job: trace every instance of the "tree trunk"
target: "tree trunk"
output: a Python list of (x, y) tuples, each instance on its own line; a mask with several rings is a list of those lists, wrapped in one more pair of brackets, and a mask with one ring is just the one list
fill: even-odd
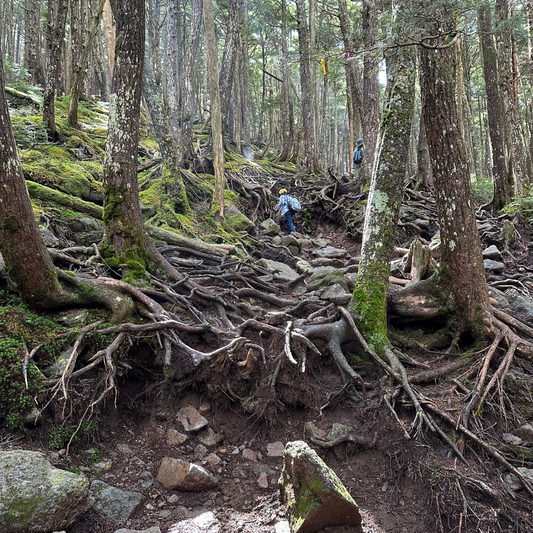
[(420, 121), (419, 134), (417, 152), (418, 150), (417, 159), (417, 164), (419, 180), (425, 188), (430, 188), (434, 185), (430, 158), (424, 118), (421, 112)]
[(505, 25), (508, 18), (508, 0), (496, 0), (496, 17), (505, 27), (496, 32), (496, 39), (498, 51), (498, 64), (499, 78), (508, 132), (508, 145), (510, 157), (510, 167), (514, 191), (514, 195), (522, 195), (525, 187), (530, 182), (527, 173), (527, 168), (515, 96), (513, 86), (511, 43), (511, 37), (509, 33), (509, 26)]
[(281, 101), (280, 108), (282, 127), (282, 148), (280, 156), (280, 161), (286, 161), (290, 156), (293, 148), (294, 138), (294, 126), (292, 114), (290, 81), (289, 80), (290, 74), (288, 53), (287, 40), (287, 17), (286, 0), (281, 0), (281, 10), (282, 8), (281, 28), (282, 66), (281, 67), (283, 79), (281, 94)]
[(45, 88), (43, 96), (43, 122), (46, 126), (48, 137), (51, 141), (56, 141), (57, 135), (55, 121), (55, 96), (62, 79), (61, 59), (67, 12), (67, 0), (48, 0), (48, 63), (46, 71), (46, 79)]
[[(357, 317), (363, 334), (367, 340), (371, 340), (380, 351), (388, 341), (386, 311), (386, 298), (390, 267), (390, 260), (394, 247), (397, 222), (399, 218), (403, 192), (403, 186), (406, 169), (406, 157), (398, 157), (408, 152), (415, 93), (416, 65), (414, 50), (410, 47), (403, 47), (389, 53), (387, 60), (388, 83), (387, 88), (387, 100), (377, 153), (376, 170), (372, 177), (365, 216), (361, 257), (355, 288), (350, 305), (350, 312)], [(399, 8), (397, 17), (403, 12)]]
[(78, 128), (78, 105), (81, 94), (83, 77), (86, 67), (92, 43), (100, 26), (100, 20), (104, 6), (106, 0), (99, 0), (98, 6), (93, 18), (89, 32), (81, 49), (80, 54), (75, 67), (70, 100), (68, 118), (68, 125), (74, 128)]
[(315, 112), (313, 106), (313, 82), (311, 78), (310, 47), (305, 6), (305, 0), (296, 0), (299, 43), (300, 67), (300, 76), (302, 99), (301, 105), (302, 111), (302, 121), (304, 136), (304, 158), (303, 165), (307, 172), (314, 173), (318, 166), (314, 116)]
[(503, 109), (499, 88), (499, 71), (496, 51), (493, 38), (490, 6), (483, 6), (478, 9), (477, 16), (483, 63), (483, 71), (487, 100), (487, 113), (492, 153), (492, 172), (494, 188), (493, 208), (497, 211), (501, 210), (509, 201), (509, 177), (507, 169), (504, 149), (505, 145), (505, 131)]
[(180, 105), (180, 66), (182, 65), (181, 56), (181, 51), (182, 45), (181, 41), (179, 0), (167, 0), (166, 27), (165, 60), (164, 76), (166, 103), (168, 108), (170, 129), (177, 142), (180, 135), (179, 119), (181, 114)]
[(113, 76), (114, 60), (115, 32), (115, 28), (112, 15), (110, 0), (106, 0), (102, 15), (103, 19), (104, 37), (108, 62), (109, 76), (111, 80)]
[(228, 0), (228, 18), (224, 48), (219, 81), (220, 87), (221, 110), (224, 121), (227, 121), (228, 112), (235, 75), (235, 67), (239, 41), (240, 0)]
[(24, 47), (24, 65), (30, 77), (28, 81), (32, 84), (44, 85), (44, 77), (42, 61), (42, 57), (40, 53), (39, 40), (40, 16), (40, 0), (26, 0), (25, 8)]
[[(365, 184), (369, 182), (373, 167), (377, 143), (379, 128), (379, 97), (378, 70), (379, 64), (375, 54), (371, 52), (364, 54), (363, 83), (363, 100), (364, 104), (362, 112), (362, 119), (363, 135), (365, 150), (364, 154), (362, 179)], [(377, 38), (377, 12), (375, 0), (363, 0), (363, 23), (364, 45), (365, 50), (371, 51), (375, 47)]]
[(251, 112), (251, 106), (249, 72), (249, 40), (248, 36), (249, 32), (248, 15), (248, 0), (242, 0), (241, 8), (240, 51), (240, 73), (241, 95), (242, 134), (242, 137), (245, 147), (249, 148), (251, 144), (251, 126), (250, 122)]
[(7, 271), (25, 300), (36, 307), (45, 308), (61, 291), (56, 272), (37, 225), (18, 156), (4, 91), (5, 82), (3, 62), (0, 62), (0, 190), (2, 190), (2, 201), (0, 201), (0, 250), (5, 260)]
[(217, 61), (217, 47), (214, 24), (213, 5), (211, 0), (204, 0), (203, 6), (204, 24), (210, 98), (211, 121), (213, 154), (214, 158), (215, 186), (214, 200), (217, 205), (219, 218), (224, 218), (224, 193), (225, 187), (224, 164), (224, 157), (220, 100), (219, 79)]
[(195, 114), (195, 104), (193, 92), (193, 73), (195, 68), (200, 37), (203, 4), (202, 0), (192, 0), (192, 6), (190, 30), (187, 45), (181, 79), (180, 133), (178, 165), (183, 166), (184, 160), (189, 157), (192, 147), (192, 130)]
[[(441, 253), (440, 276), (442, 287), (449, 290), (453, 298), (453, 306), (457, 313), (457, 328), (462, 332), (471, 332), (477, 324), (480, 333), (483, 323), (489, 327), (486, 321), (491, 316), (480, 242), (471, 195), (471, 186), (463, 141), (459, 130), (455, 97), (455, 60), (453, 48), (446, 45), (446, 37), (438, 41), (428, 42), (428, 45), (441, 45), (441, 49), (420, 48), (420, 82), (423, 112), (436, 189), (437, 213), (441, 236)], [(432, 35), (438, 34), (447, 35), (455, 27), (452, 22), (446, 27), (443, 22), (443, 27), (429, 29)]]
[(105, 238), (101, 247), (102, 256), (112, 265), (122, 268), (127, 276), (140, 277), (144, 275), (144, 271), (157, 261), (158, 256), (153, 244), (145, 230), (140, 208), (137, 173), (137, 158), (144, 49), (145, 13), (144, 0), (112, 0), (112, 8), (116, 21), (115, 62), (113, 71), (112, 92), (109, 107), (109, 120), (103, 172)]

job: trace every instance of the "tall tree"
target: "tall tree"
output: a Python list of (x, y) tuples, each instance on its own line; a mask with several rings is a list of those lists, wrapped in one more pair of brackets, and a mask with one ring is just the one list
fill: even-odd
[(512, 64), (512, 51), (510, 29), (507, 23), (509, 7), (507, 0), (496, 0), (496, 16), (500, 26), (496, 32), (496, 38), (498, 54), (498, 68), (501, 91), (506, 119), (508, 139), (508, 147), (510, 159), (510, 168), (515, 195), (522, 195), (529, 180), (523, 142), (514, 90)]
[(304, 152), (304, 167), (310, 173), (314, 173), (318, 167), (317, 148), (316, 143), (315, 114), (313, 106), (313, 97), (314, 91), (311, 73), (310, 47), (305, 0), (296, 0), (298, 29), (298, 38), (300, 62), (301, 103), (303, 132)]
[[(397, 155), (408, 153), (415, 92), (416, 68), (415, 52), (412, 47), (402, 47), (390, 52), (387, 57), (387, 99), (376, 158), (376, 169), (372, 177), (365, 216), (361, 257), (355, 288), (350, 306), (351, 310), (358, 314), (362, 332), (367, 339), (372, 341), (377, 348), (382, 350), (388, 342), (386, 311), (386, 297), (389, 279), (390, 261), (394, 247), (397, 222), (399, 218), (407, 160)], [(398, 11), (395, 28), (403, 23)]]
[(55, 141), (57, 137), (55, 118), (55, 100), (57, 89), (61, 86), (62, 74), (61, 60), (67, 13), (67, 0), (48, 0), (48, 50), (45, 87), (43, 98), (43, 122), (46, 126), (49, 139)]
[(493, 207), (497, 212), (509, 202), (509, 180), (505, 156), (505, 137), (504, 114), (499, 88), (499, 72), (493, 34), (490, 6), (483, 5), (478, 8), (477, 15), (478, 27), (482, 53), (483, 73), (487, 98), (487, 114), (490, 136), (492, 159), (492, 174), (494, 185)]
[(281, 37), (282, 65), (281, 67), (283, 79), (280, 99), (281, 99), (280, 107), (282, 140), (282, 147), (280, 157), (280, 161), (286, 161), (292, 153), (294, 133), (293, 108), (291, 98), (289, 58), (288, 56), (287, 35), (287, 9), (286, 0), (281, 0)]
[(208, 73), (208, 77), (210, 100), (212, 143), (214, 161), (215, 183), (215, 189), (214, 200), (217, 205), (219, 218), (224, 218), (224, 193), (225, 187), (224, 164), (224, 155), (222, 129), (220, 95), (219, 80), (217, 60), (217, 46), (215, 33), (213, 7), (212, 0), (204, 0), (203, 5), (204, 24)]
[(40, 0), (26, 0), (25, 7), (24, 44), (24, 65), (29, 75), (29, 82), (37, 84), (44, 85), (44, 75), (39, 43), (40, 15)]
[(441, 257), (440, 272), (441, 288), (449, 291), (453, 298), (453, 306), (457, 313), (457, 329), (462, 332), (472, 331), (476, 325), (491, 327), (488, 323), (491, 317), (479, 235), (473, 208), (470, 179), (463, 140), (459, 128), (455, 95), (455, 56), (452, 38), (455, 34), (455, 22), (443, 7), (439, 24), (429, 30), (429, 35), (443, 35), (441, 39), (426, 40), (420, 52), (420, 82), (423, 112), (436, 192), (437, 213), (441, 239)]
[(113, 265), (123, 268), (125, 276), (142, 277), (146, 269), (163, 274), (170, 272), (170, 267), (155, 248), (145, 229), (141, 213), (138, 189), (137, 170), (137, 158), (139, 134), (139, 124), (145, 37), (145, 7), (144, 0), (112, 0), (111, 4), (116, 23), (115, 59), (109, 113), (108, 133), (104, 158), (104, 221), (106, 230), (100, 253)]

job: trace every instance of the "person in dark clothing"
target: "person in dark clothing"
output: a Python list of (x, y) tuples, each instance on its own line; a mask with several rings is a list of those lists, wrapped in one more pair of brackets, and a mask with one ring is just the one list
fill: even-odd
[(356, 178), (358, 177), (360, 170), (362, 162), (363, 154), (363, 139), (359, 138), (357, 141), (357, 145), (353, 155), (353, 172)]

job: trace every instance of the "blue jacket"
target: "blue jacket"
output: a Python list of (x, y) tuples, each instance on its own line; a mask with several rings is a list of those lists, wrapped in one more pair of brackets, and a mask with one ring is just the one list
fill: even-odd
[(280, 196), (279, 201), (277, 205), (277, 209), (279, 210), (279, 215), (284, 216), (289, 210), (288, 203), (290, 195), (288, 194), (284, 194)]

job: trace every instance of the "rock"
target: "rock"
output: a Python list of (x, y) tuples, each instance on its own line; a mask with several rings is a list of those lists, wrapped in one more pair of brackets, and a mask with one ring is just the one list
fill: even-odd
[(133, 455), (134, 453), (132, 449), (131, 449), (129, 445), (123, 443), (119, 443), (118, 445), (117, 443), (116, 449), (120, 452), (125, 455)]
[(513, 430), (512, 434), (518, 437), (522, 440), (524, 444), (533, 445), (533, 425), (529, 424), (526, 424), (514, 430)]
[(99, 480), (96, 480), (91, 483), (90, 492), (95, 501), (94, 508), (101, 515), (117, 523), (122, 523), (129, 519), (130, 517), (140, 504), (143, 498), (142, 494), (135, 492), (122, 490), (118, 488), (111, 486)]
[(220, 436), (215, 433), (212, 429), (208, 427), (208, 428), (203, 431), (198, 435), (198, 439), (200, 443), (207, 447), (212, 447), (218, 444), (221, 440)]
[(269, 235), (273, 236), (278, 235), (280, 231), (280, 226), (271, 218), (269, 218), (265, 220), (259, 225), (260, 230), (267, 235)]
[(37, 408), (38, 407), (33, 407), (24, 417), (24, 425), (28, 427), (34, 427), (39, 425), (43, 422), (42, 411)]
[(199, 412), (203, 414), (208, 414), (211, 410), (211, 406), (208, 402), (204, 402), (200, 405), (199, 410)]
[(425, 219), (419, 219), (419, 218), (415, 220), (414, 223), (422, 229), (429, 229), (430, 223), (430, 221)]
[(208, 450), (204, 445), (200, 444), (194, 449), (194, 453), (196, 457), (201, 459), (202, 458), (206, 457), (208, 453)]
[(505, 476), (504, 477), (504, 481), (509, 489), (516, 492), (520, 491), (523, 487), (522, 484), (518, 478), (517, 476), (512, 473), (510, 473)]
[(350, 302), (351, 298), (351, 293), (347, 292), (340, 284), (337, 283), (327, 288), (321, 293), (320, 297), (322, 300), (329, 301), (337, 305), (346, 306)]
[(141, 530), (124, 529), (124, 528), (115, 531), (114, 533), (161, 533), (161, 531), (159, 527), (158, 526), (154, 526), (147, 529)]
[(170, 445), (174, 445), (178, 446), (182, 444), (188, 439), (187, 435), (185, 435), (181, 433), (176, 430), (171, 428), (167, 432), (167, 443)]
[(531, 482), (533, 482), (533, 469), (531, 469), (523, 467), (518, 467), (517, 469), (525, 478)]
[(238, 466), (232, 470), (232, 477), (235, 478), (245, 479), (247, 478), (247, 474), (245, 470), (242, 467)]
[(313, 268), (308, 261), (304, 260), (305, 259), (300, 259), (296, 264), (296, 270), (301, 274), (306, 273), (310, 273), (314, 270)]
[(514, 368), (506, 374), (504, 387), (510, 399), (513, 403), (514, 408), (521, 414), (524, 419), (528, 420), (533, 419), (533, 403), (531, 400), (531, 392), (533, 389), (533, 377), (529, 374), (523, 373)]
[(506, 433), (502, 434), (502, 439), (505, 443), (518, 446), (522, 443), (522, 439), (519, 437), (515, 435), (509, 433)]
[(316, 438), (324, 440), (326, 437), (326, 432), (323, 430), (319, 428), (312, 422), (307, 422), (305, 425), (305, 433), (308, 437), (312, 438)]
[(218, 464), (222, 461), (219, 456), (214, 453), (210, 453), (205, 459), (209, 465), (210, 465), (214, 466)]
[(324, 258), (319, 258), (311, 261), (312, 266), (315, 267), (319, 267), (330, 266), (336, 268), (340, 268), (344, 267), (345, 263), (344, 261), (340, 259)]
[(277, 441), (272, 443), (267, 444), (267, 456), (270, 457), (283, 457), (284, 453), (285, 445), (281, 442)]
[(244, 459), (248, 459), (247, 460), (256, 462), (257, 460), (257, 452), (254, 451), (247, 448), (246, 448), (242, 451), (242, 455)]
[(224, 222), (231, 226), (235, 231), (240, 232), (244, 232), (248, 233), (255, 234), (255, 225), (252, 221), (239, 211), (237, 207), (233, 206), (226, 206), (224, 214)]
[(290, 320), (292, 320), (292, 316), (287, 313), (283, 311), (271, 311), (264, 316), (263, 321), (268, 324), (273, 325), (280, 325), (285, 323)]
[(300, 243), (298, 238), (292, 234), (288, 234), (290, 235), (283, 236), (281, 241), (282, 245), (288, 247), (293, 246), (297, 249), (301, 248), (300, 247)]
[(71, 326), (85, 322), (87, 318), (89, 313), (89, 309), (76, 309), (61, 313), (56, 321), (64, 325)]
[(183, 460), (165, 457), (162, 461), (157, 478), (157, 480), (167, 488), (191, 492), (199, 492), (211, 489), (217, 486), (218, 482), (217, 478), (200, 466)]
[(317, 239), (312, 239), (312, 244), (317, 248), (326, 248), (327, 246), (327, 241), (321, 238), (315, 238)]
[(290, 281), (294, 280), (299, 277), (298, 273), (286, 264), (276, 261), (265, 259), (263, 258), (258, 261), (258, 264), (273, 274), (275, 279), (282, 281)]
[(168, 531), (168, 533), (220, 533), (221, 530), (219, 521), (218, 521), (213, 512), (206, 512), (194, 518), (183, 521), (176, 524), (172, 525)]
[(504, 292), (505, 296), (513, 315), (520, 320), (531, 323), (533, 322), (533, 303), (531, 299), (524, 296), (515, 289), (509, 289)]
[(260, 488), (266, 489), (269, 487), (268, 480), (266, 472), (262, 472), (259, 476), (257, 483)]
[(283, 470), (279, 480), (282, 497), (285, 503), (292, 533), (315, 533), (325, 528), (345, 525), (351, 527), (351, 533), (362, 533), (361, 523), (362, 519), (357, 505), (336, 475), (304, 441), (296, 441), (286, 444)]
[(113, 462), (109, 461), (101, 461), (93, 465), (93, 469), (95, 472), (104, 473), (108, 472), (111, 470)]
[(42, 237), (47, 247), (56, 248), (61, 246), (61, 242), (60, 241), (50, 230), (46, 228), (40, 227), (39, 229)]
[(346, 292), (350, 292), (353, 288), (352, 284), (345, 274), (342, 273), (338, 270), (332, 267), (320, 267), (315, 270), (309, 279), (307, 288), (308, 292), (318, 290), (322, 290), (332, 285), (339, 284)]
[(288, 521), (282, 520), (284, 521), (277, 522), (274, 527), (274, 533), (291, 533), (290, 526)]
[(486, 259), (490, 259), (496, 261), (502, 261), (502, 255), (497, 246), (493, 245), (491, 245), (483, 251), (483, 258)]
[(349, 428), (343, 424), (337, 423), (333, 423), (332, 427), (330, 431), (327, 436), (327, 440), (335, 440), (335, 439), (346, 435), (349, 434)]
[(179, 410), (176, 416), (178, 420), (183, 426), (186, 431), (195, 432), (208, 426), (208, 422), (206, 418), (201, 415), (194, 407), (189, 405)]
[(320, 258), (339, 259), (343, 259), (348, 257), (348, 254), (346, 250), (333, 247), (328, 246), (318, 249), (313, 252), (313, 255)]
[(0, 451), (0, 531), (4, 533), (27, 532), (46, 532), (60, 530), (69, 526), (82, 514), (89, 509), (92, 503), (89, 497), (89, 481), (83, 476), (55, 468), (39, 453), (22, 450), (15, 451)]
[(505, 269), (505, 264), (501, 262), (496, 261), (489, 259), (484, 259), (484, 268), (487, 270), (491, 270), (495, 272), (503, 272)]

